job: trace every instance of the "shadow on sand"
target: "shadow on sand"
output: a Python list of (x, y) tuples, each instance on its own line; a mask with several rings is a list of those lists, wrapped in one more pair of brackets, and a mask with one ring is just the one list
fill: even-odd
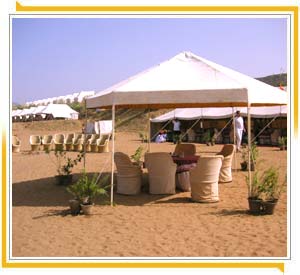
[[(19, 182), (12, 184), (12, 206), (35, 206), (39, 207), (64, 206), (68, 207), (69, 203), (68, 201), (74, 197), (67, 191), (67, 185), (57, 185), (54, 177), (48, 177), (34, 180)], [(143, 187), (143, 191), (138, 195), (121, 195), (116, 193), (116, 184), (114, 184), (114, 201), (115, 205), (134, 206), (140, 206), (155, 202), (170, 195), (152, 195), (147, 192), (147, 185)], [(110, 204), (110, 189), (108, 189), (108, 196), (96, 199), (95, 203), (105, 205)], [(73, 174), (73, 178), (72, 182), (75, 183), (79, 178), (81, 174)], [(87, 173), (92, 177), (93, 173)], [(104, 176), (108, 173), (103, 173)], [(114, 176), (115, 180), (116, 176)], [(110, 176), (109, 181), (110, 183)]]

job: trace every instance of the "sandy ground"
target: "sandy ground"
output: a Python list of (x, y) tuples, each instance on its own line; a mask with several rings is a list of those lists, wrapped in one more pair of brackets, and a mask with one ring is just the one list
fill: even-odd
[[(114, 195), (116, 205), (112, 207), (98, 201), (91, 216), (71, 216), (68, 209), (68, 200), (72, 198), (64, 186), (56, 185), (54, 179), (55, 167), (49, 156), (42, 152), (30, 153), (29, 134), (53, 134), (59, 132), (52, 129), (33, 130), (29, 127), (22, 127), (13, 125), (13, 131), (22, 141), (22, 152), (12, 154), (12, 257), (19, 257), (283, 257), (287, 256), (287, 194), (283, 192), (273, 215), (253, 216), (248, 214), (247, 188), (245, 180), (246, 172), (240, 171), (240, 153), (233, 163), (234, 168), (238, 168), (233, 174), (233, 183), (219, 185), (220, 202), (209, 204), (191, 203), (189, 192), (178, 192), (174, 195), (150, 195), (145, 192), (136, 196)], [(259, 169), (263, 170), (272, 164), (280, 170), (280, 180), (284, 179), (286, 173), (287, 153), (275, 147), (259, 147)], [(95, 173), (102, 171), (107, 174), (110, 170), (110, 153), (88, 153), (86, 159), (86, 171)], [(116, 151), (121, 151), (131, 155), (139, 145), (147, 146), (139, 141), (137, 133), (121, 132), (116, 135)], [(197, 143), (197, 153), (217, 153), (223, 145), (208, 146)], [(164, 144), (151, 144), (151, 151), (173, 152), (175, 146), (169, 142)], [(73, 170), (75, 181), (84, 165), (80, 164)], [(143, 179), (147, 181), (147, 170)], [(72, 151), (69, 156), (77, 156)], [(64, 128), (63, 133), (71, 132)]]

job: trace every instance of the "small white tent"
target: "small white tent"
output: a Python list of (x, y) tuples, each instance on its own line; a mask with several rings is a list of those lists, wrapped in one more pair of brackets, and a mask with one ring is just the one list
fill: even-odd
[(38, 114), (49, 114), (53, 116), (55, 118), (77, 119), (78, 119), (79, 113), (68, 106), (69, 105), (63, 104), (49, 104), (49, 105), (45, 107), (45, 108), (38, 112)]

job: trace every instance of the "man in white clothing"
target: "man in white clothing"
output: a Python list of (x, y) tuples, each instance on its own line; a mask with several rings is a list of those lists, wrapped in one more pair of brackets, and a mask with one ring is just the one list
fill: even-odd
[(240, 112), (241, 111), (236, 111), (236, 115), (234, 119), (235, 132), (236, 140), (237, 151), (240, 151), (240, 147), (241, 145), (243, 132), (245, 131), (243, 118), (241, 117)]
[(172, 121), (173, 123), (173, 140), (174, 144), (178, 142), (179, 142), (180, 138), (181, 131), (180, 128), (181, 124), (179, 120), (176, 118)]

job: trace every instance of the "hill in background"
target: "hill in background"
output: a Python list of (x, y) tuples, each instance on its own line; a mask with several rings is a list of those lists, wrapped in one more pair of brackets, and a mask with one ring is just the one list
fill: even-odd
[(272, 86), (276, 87), (283, 86), (287, 86), (287, 75), (286, 73), (284, 74), (276, 74), (263, 77), (259, 78), (256, 78), (256, 79), (261, 81)]

